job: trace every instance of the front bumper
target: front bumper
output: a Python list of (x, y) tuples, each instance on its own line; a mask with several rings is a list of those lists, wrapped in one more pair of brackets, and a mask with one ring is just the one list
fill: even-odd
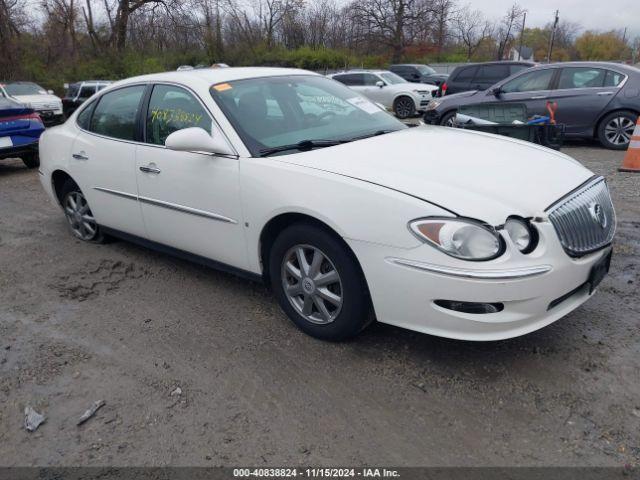
[(426, 111), (426, 109), (425, 108), (424, 122), (428, 124), (435, 125), (439, 125), (441, 116), (439, 112), (436, 110), (432, 110)]
[[(536, 223), (542, 240), (534, 252), (525, 256), (516, 251), (504, 235), (509, 247), (503, 256), (490, 262), (467, 262), (451, 258), (426, 244), (407, 250), (359, 241), (349, 240), (349, 244), (360, 261), (368, 284), (377, 318), (382, 322), (421, 332), (449, 338), (480, 341), (498, 340), (520, 336), (546, 326), (571, 312), (590, 297), (589, 286), (585, 285), (594, 264), (610, 252), (608, 248), (577, 259), (571, 258), (564, 252), (550, 222)], [(446, 309), (435, 304), (435, 300), (449, 300), (460, 302), (503, 303), (504, 309), (496, 313), (472, 314)], [(444, 267), (445, 272), (432, 268), (421, 268), (425, 267)]]

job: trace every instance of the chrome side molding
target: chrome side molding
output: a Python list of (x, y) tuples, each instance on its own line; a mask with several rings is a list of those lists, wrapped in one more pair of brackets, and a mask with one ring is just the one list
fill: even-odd
[(121, 197), (164, 208), (218, 221), (225, 222), (223, 223), (237, 224), (238, 222), (231, 218), (219, 214), (182, 205), (163, 201), (147, 197), (140, 196), (133, 194), (101, 187), (93, 187), (95, 190)]
[(389, 257), (385, 261), (399, 265), (419, 270), (440, 274), (464, 278), (487, 280), (498, 280), (526, 278), (544, 274), (552, 270), (551, 265), (542, 265), (522, 268), (493, 270), (467, 269), (463, 269), (432, 264), (405, 259)]

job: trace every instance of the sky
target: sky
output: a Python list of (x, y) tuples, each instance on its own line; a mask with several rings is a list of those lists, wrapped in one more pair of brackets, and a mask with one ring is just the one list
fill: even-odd
[[(640, 0), (519, 0), (519, 5), (527, 10), (527, 26), (534, 27), (541, 27), (553, 20), (555, 10), (559, 10), (561, 19), (579, 23), (586, 30), (622, 30), (627, 26), (629, 39), (640, 35)], [(462, 4), (467, 3), (474, 9), (480, 10), (489, 18), (501, 18), (514, 2), (514, 0), (466, 0), (460, 0)]]

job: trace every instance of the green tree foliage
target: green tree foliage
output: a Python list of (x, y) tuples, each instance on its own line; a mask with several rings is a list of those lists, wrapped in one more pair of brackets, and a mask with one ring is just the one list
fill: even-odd
[(601, 60), (616, 60), (627, 57), (630, 52), (629, 46), (625, 43), (617, 32), (613, 31), (602, 33), (591, 31), (586, 31), (576, 39), (575, 46), (579, 59), (596, 61)]

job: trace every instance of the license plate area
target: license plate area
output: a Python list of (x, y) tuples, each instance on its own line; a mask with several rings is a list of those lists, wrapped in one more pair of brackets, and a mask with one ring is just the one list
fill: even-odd
[(592, 294), (593, 292), (602, 281), (605, 277), (609, 271), (612, 255), (612, 251), (609, 251), (609, 253), (603, 257), (597, 262), (592, 266), (587, 282), (589, 285), (589, 293)]

